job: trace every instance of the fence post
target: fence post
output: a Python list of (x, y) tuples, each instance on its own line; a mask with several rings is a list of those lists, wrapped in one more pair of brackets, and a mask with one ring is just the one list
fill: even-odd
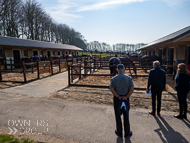
[(71, 83), (73, 83), (73, 75), (72, 74), (74, 74), (73, 71), (74, 66), (73, 68), (72, 66), (73, 66), (75, 65), (71, 65), (71, 77)]
[(102, 62), (101, 58), (102, 59), (100, 56), (100, 68), (102, 65), (101, 60)]
[(38, 80), (40, 78), (39, 65), (39, 61), (37, 61), (37, 70)]
[(60, 57), (59, 60), (59, 72), (61, 72), (61, 66)]
[(87, 61), (85, 59), (84, 64), (84, 72), (85, 76), (87, 73), (86, 69), (87, 65)]
[(0, 81), (2, 81), (2, 77), (1, 66), (1, 62), (0, 64)]
[(10, 60), (11, 72), (13, 72), (12, 63), (12, 58), (10, 58)]
[(94, 71), (95, 73), (95, 68), (96, 64), (95, 66), (96, 62), (96, 59), (94, 59)]
[(23, 61), (23, 71), (24, 79), (24, 83), (28, 82), (26, 80), (26, 75), (25, 70), (26, 72), (25, 63)]
[(68, 65), (68, 85), (70, 86), (71, 85), (70, 82), (70, 65)]
[(31, 67), (32, 65), (32, 73), (35, 73), (33, 71), (33, 67), (34, 67), (32, 63)]
[(53, 75), (53, 64), (51, 59), (50, 61), (51, 71), (51, 75)]
[(80, 76), (79, 74), (79, 79), (81, 79), (81, 62), (79, 65), (80, 70), (79, 68), (79, 70)]

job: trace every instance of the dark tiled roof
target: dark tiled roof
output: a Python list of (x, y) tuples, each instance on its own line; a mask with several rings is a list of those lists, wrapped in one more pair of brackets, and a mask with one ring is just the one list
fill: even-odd
[(0, 36), (0, 46), (9, 46), (24, 47), (39, 48), (55, 49), (68, 50), (73, 50), (82, 51), (82, 49), (75, 46), (70, 45), (60, 44), (48, 42), (39, 41), (24, 39), (15, 38), (11, 37), (6, 37)]
[(137, 49), (140, 50), (154, 45), (159, 44), (164, 42), (177, 40), (177, 39), (182, 37), (189, 33), (190, 33), (190, 26), (187, 27), (171, 34), (157, 40), (150, 43), (145, 46), (141, 47), (143, 48)]

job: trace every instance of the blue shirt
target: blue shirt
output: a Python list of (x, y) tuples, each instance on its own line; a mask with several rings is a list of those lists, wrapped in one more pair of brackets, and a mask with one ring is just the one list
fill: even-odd
[(148, 82), (147, 89), (149, 89), (150, 85), (153, 86), (157, 86), (155, 85), (159, 86), (159, 85), (163, 87), (163, 89), (165, 89), (166, 79), (166, 75), (165, 71), (160, 68), (161, 67), (157, 67), (155, 68), (150, 70), (148, 78)]
[(125, 72), (119, 72), (118, 74), (111, 79), (110, 88), (114, 88), (115, 92), (119, 95), (127, 95), (128, 91), (129, 91), (130, 87), (134, 87), (134, 85), (131, 77), (125, 74), (123, 73)]

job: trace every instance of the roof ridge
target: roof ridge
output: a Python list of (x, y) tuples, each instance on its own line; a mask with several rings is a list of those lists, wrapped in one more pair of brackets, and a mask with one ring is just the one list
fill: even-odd
[(46, 41), (35, 40), (29, 39), (23, 39), (15, 37), (5, 36), (0, 35), (0, 37), (5, 38), (13, 39), (20, 40), (30, 41), (37, 42), (48, 43), (55, 44), (65, 45), (68, 46), (66, 45), (71, 46), (77, 47), (76, 46), (67, 44), (57, 43), (50, 42)]

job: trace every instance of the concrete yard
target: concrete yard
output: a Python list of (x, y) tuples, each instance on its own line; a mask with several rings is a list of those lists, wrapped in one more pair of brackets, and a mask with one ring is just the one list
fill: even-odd
[(158, 143), (162, 142), (167, 143), (186, 143), (190, 142), (190, 117), (188, 113), (188, 120), (178, 120), (172, 116), (178, 113), (175, 112), (161, 111), (161, 117), (154, 117), (148, 114), (149, 109), (130, 109), (130, 117), (131, 129), (134, 135), (130, 138), (117, 138), (114, 132), (115, 128), (115, 119), (113, 106), (109, 105), (79, 102), (80, 101), (70, 101), (66, 100), (49, 98), (50, 94), (54, 92), (62, 89), (67, 86), (67, 72), (60, 74), (23, 85), (0, 90), (0, 133), (8, 133), (12, 130), (18, 130), (15, 135), (17, 138), (26, 137), (41, 142), (92, 142), (106, 142), (110, 143), (115, 142), (121, 143), (125, 142), (128, 143), (132, 142), (137, 143)]

